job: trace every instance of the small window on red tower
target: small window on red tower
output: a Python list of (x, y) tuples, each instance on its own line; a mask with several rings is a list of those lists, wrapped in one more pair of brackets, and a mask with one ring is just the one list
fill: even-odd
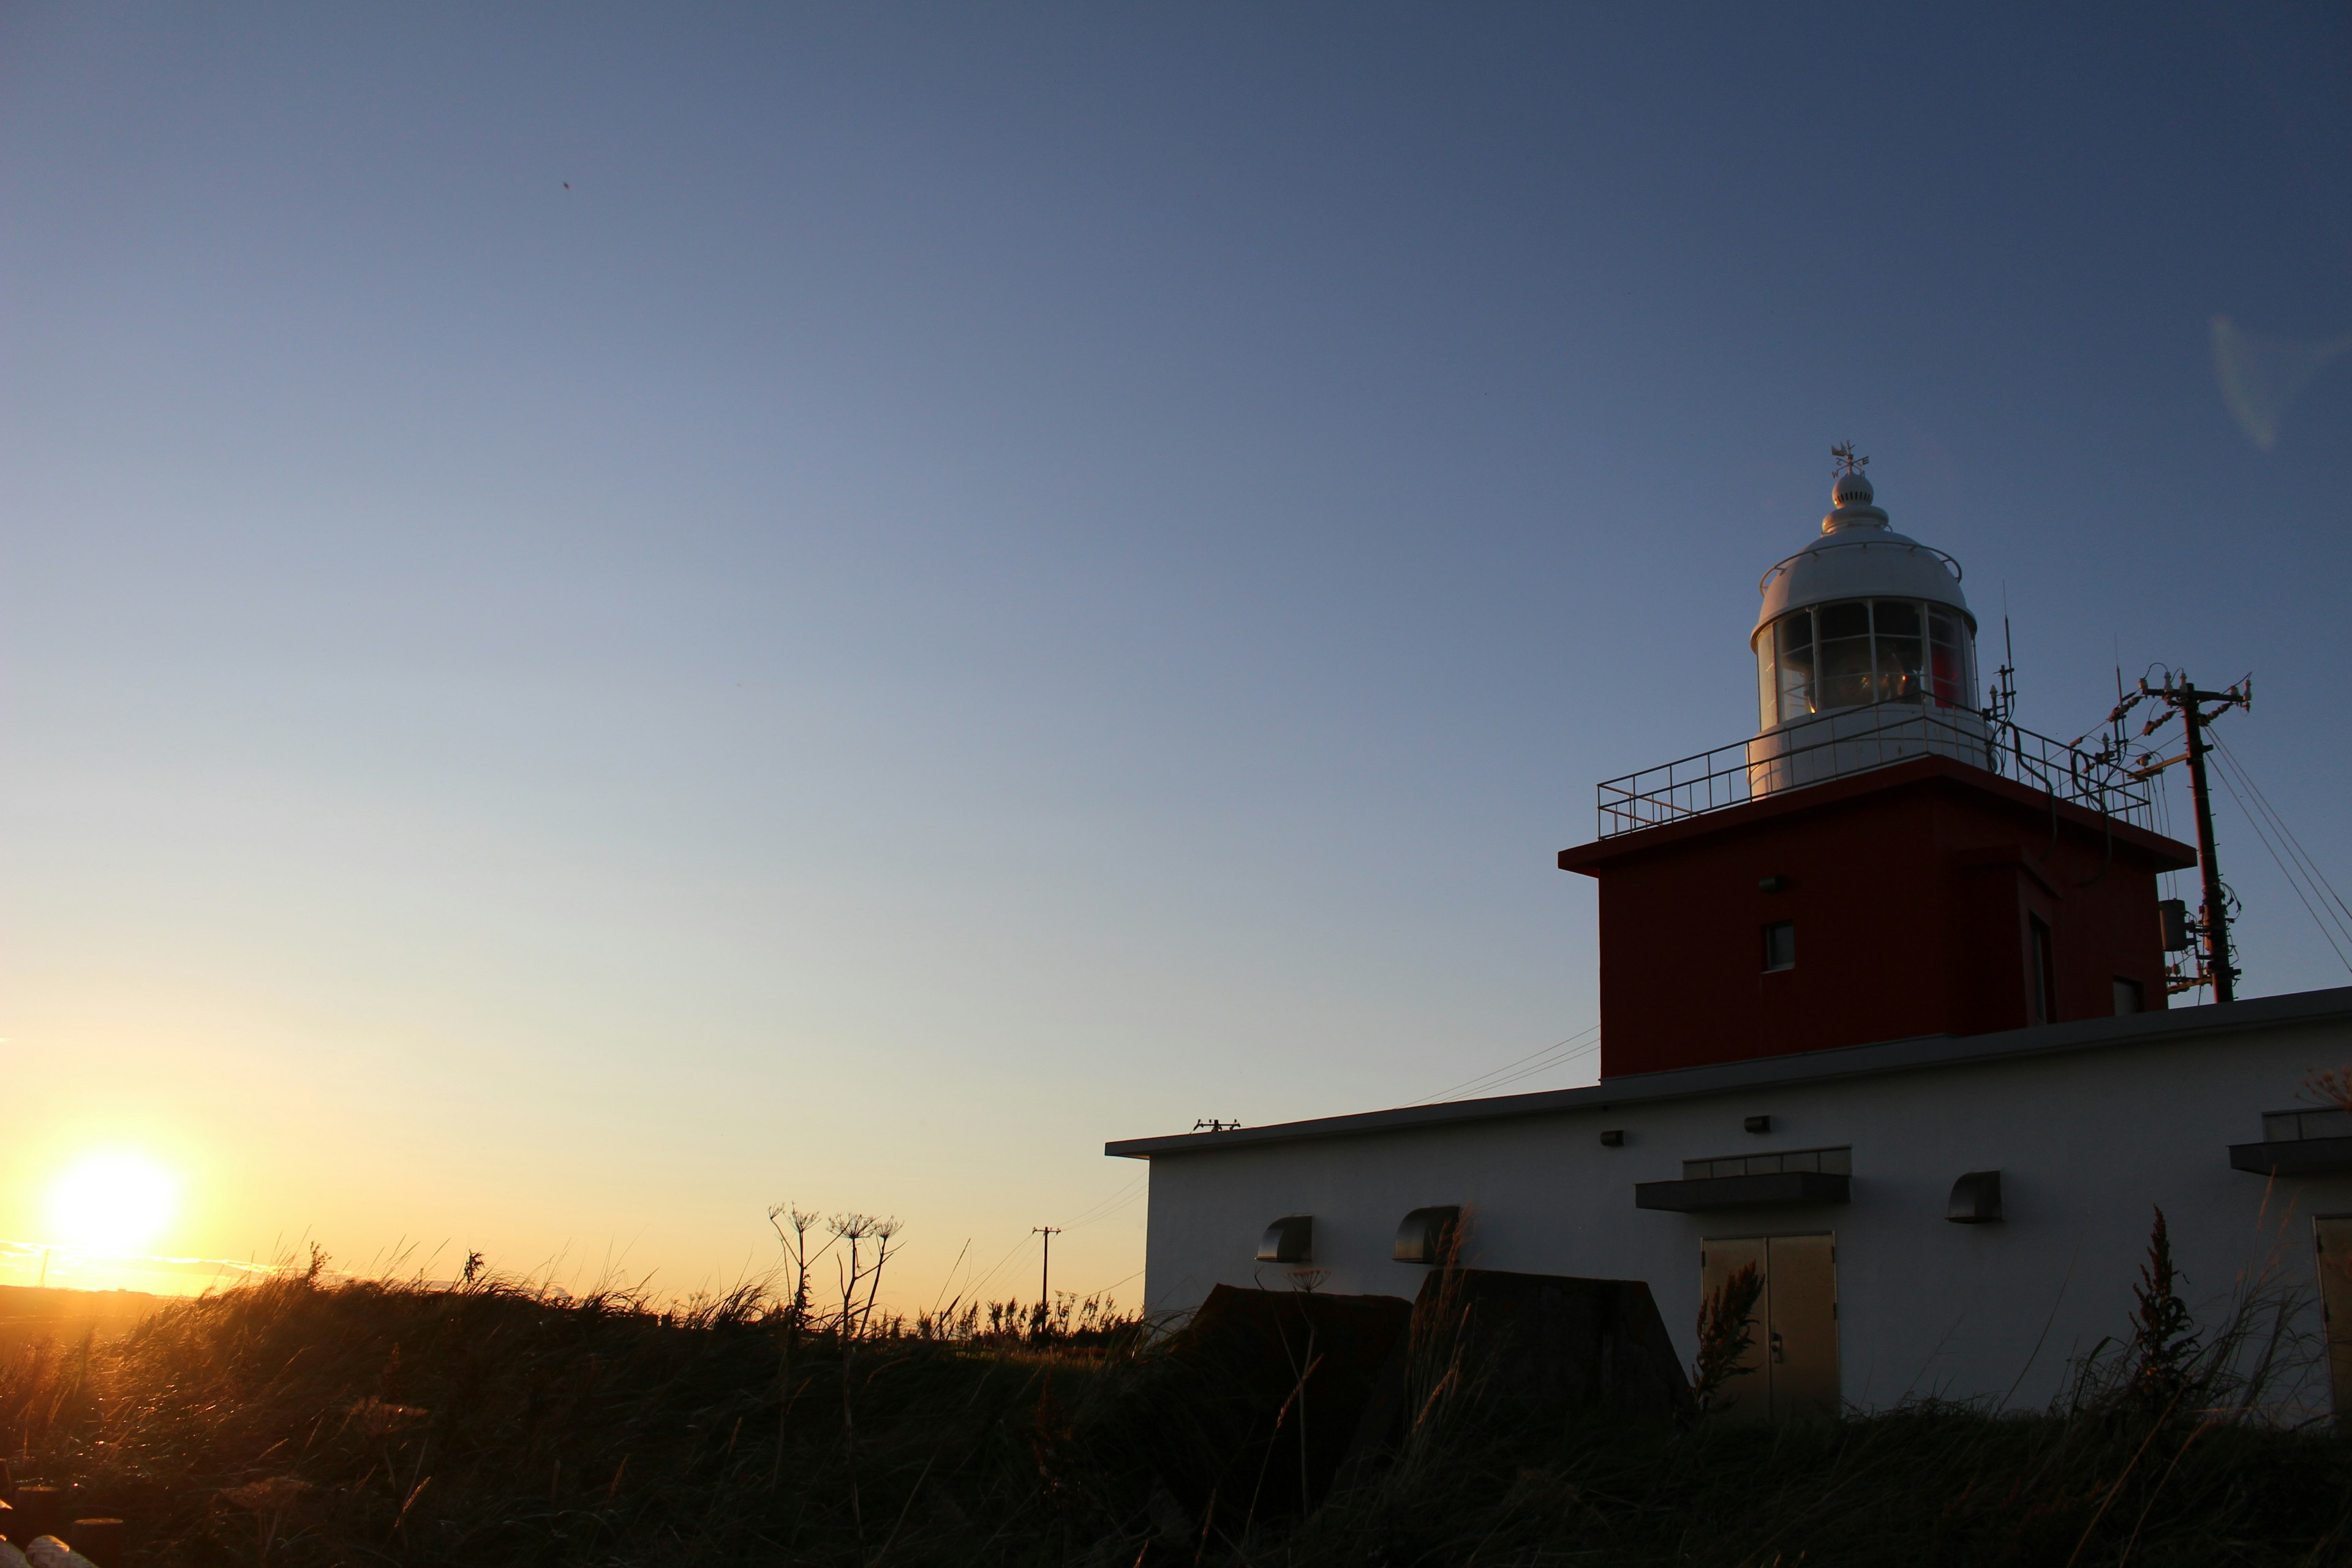
[(1795, 963), (1795, 945), (1794, 924), (1791, 921), (1768, 923), (1762, 929), (1762, 969), (1767, 972), (1792, 970)]
[(2032, 1023), (2046, 1024), (2057, 1021), (2058, 1015), (2053, 941), (2050, 928), (2040, 917), (2029, 915)]
[(2144, 992), (2141, 983), (2136, 980), (2117, 977), (2113, 980), (2114, 994), (2114, 1010), (2118, 1016), (2140, 1013), (2144, 1007)]

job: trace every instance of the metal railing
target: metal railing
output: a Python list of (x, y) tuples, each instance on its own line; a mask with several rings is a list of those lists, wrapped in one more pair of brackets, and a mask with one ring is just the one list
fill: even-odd
[(2112, 761), (1970, 710), (1937, 711), (1906, 701), (1833, 710), (1802, 724), (1639, 771), (1597, 785), (1601, 839), (1739, 805), (1760, 796), (1876, 770), (1926, 755), (1943, 756), (1991, 772), (2053, 797), (2144, 828), (2153, 826), (2151, 787)]

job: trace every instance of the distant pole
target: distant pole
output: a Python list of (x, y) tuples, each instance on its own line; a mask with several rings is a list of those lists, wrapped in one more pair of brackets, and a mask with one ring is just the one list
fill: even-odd
[(1062, 1233), (1060, 1227), (1041, 1226), (1033, 1228), (1033, 1234), (1041, 1234), (1044, 1237), (1044, 1257), (1041, 1266), (1041, 1289), (1040, 1296), (1041, 1310), (1050, 1300), (1049, 1290), (1050, 1270), (1050, 1247), (1052, 1235)]

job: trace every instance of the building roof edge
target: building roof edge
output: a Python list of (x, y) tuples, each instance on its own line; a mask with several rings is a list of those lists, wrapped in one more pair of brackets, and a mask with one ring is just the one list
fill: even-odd
[(1106, 1156), (1134, 1158), (1212, 1152), (1230, 1148), (1365, 1135), (1674, 1100), (1914, 1070), (2186, 1039), (2221, 1032), (2276, 1027), (2336, 1018), (2352, 1020), (2352, 986), (2214, 1005), (2070, 1022), (1971, 1037), (1932, 1036), (1614, 1078), (1583, 1088), (1403, 1107), (1265, 1126), (1113, 1141), (1105, 1144)]

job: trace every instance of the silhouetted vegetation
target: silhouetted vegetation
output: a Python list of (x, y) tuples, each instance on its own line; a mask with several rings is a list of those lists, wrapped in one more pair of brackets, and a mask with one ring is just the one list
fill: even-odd
[(1697, 1323), (1698, 1350), (1692, 1371), (1692, 1387), (1696, 1405), (1703, 1414), (1721, 1409), (1732, 1382), (1752, 1371), (1739, 1364), (1754, 1344), (1755, 1310), (1762, 1292), (1763, 1279), (1755, 1266), (1748, 1263), (1724, 1279), (1703, 1301)]
[[(452, 1286), (337, 1283), (315, 1269), (168, 1308), (120, 1340), (33, 1345), (0, 1367), (0, 1432), (21, 1454), (17, 1475), (78, 1484), (77, 1510), (130, 1519), (132, 1564), (2316, 1564), (2352, 1562), (2352, 1458), (2335, 1437), (2280, 1431), (2248, 1414), (2280, 1357), (2273, 1301), (2195, 1333), (2154, 1249), (2133, 1333), (2103, 1349), (2054, 1411), (2001, 1417), (1931, 1403), (1868, 1417), (1773, 1428), (1703, 1415), (1676, 1424), (1496, 1397), (1510, 1369), (1465, 1362), (1446, 1324), (1417, 1321), (1398, 1428), (1378, 1454), (1354, 1456), (1327, 1494), (1282, 1483), (1312, 1365), (1286, 1376), (1280, 1410), (1234, 1395), (1220, 1369), (1095, 1302), (957, 1304), (908, 1324), (876, 1309), (868, 1278), (886, 1237), (858, 1237), (856, 1291), (805, 1289), (794, 1269), (775, 1299), (752, 1289), (670, 1310), (614, 1292), (571, 1300), (475, 1273)], [(1721, 1360), (1747, 1315), (1737, 1300), (1713, 1303)]]

